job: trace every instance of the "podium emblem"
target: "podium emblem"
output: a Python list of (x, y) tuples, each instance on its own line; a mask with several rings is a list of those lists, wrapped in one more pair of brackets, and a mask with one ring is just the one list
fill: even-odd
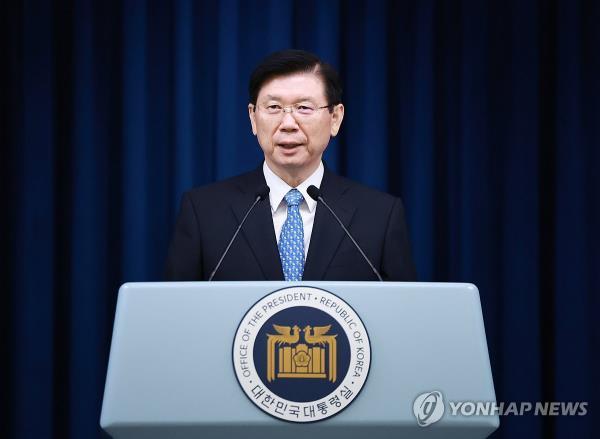
[(236, 332), (233, 344), (233, 362), (236, 376), (245, 394), (255, 405), (268, 414), (287, 421), (302, 423), (324, 420), (340, 412), (350, 405), (365, 384), (369, 372), (371, 353), (369, 339), (366, 328), (355, 310), (344, 300), (335, 294), (318, 288), (301, 286), (285, 288), (271, 293), (262, 298), (251, 307), (243, 318)]
[[(276, 335), (268, 334), (267, 345), (267, 381), (271, 382), (277, 378), (326, 379), (334, 383), (337, 379), (337, 369), (336, 334), (327, 334), (332, 325), (312, 327), (308, 325), (301, 329), (296, 325), (292, 327), (272, 324), (277, 333)], [(300, 334), (303, 334), (303, 340), (301, 340)]]

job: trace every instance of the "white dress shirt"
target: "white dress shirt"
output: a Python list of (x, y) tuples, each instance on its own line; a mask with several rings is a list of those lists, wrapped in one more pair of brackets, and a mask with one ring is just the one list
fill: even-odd
[[(266, 183), (270, 188), (269, 196), (274, 228), (278, 245), (280, 238), (281, 230), (287, 217), (287, 204), (284, 197), (292, 188), (269, 168), (265, 160), (263, 164), (263, 171)], [(302, 218), (304, 230), (304, 255), (306, 260), (309, 245), (312, 232), (317, 202), (310, 197), (307, 192), (307, 188), (312, 185), (320, 188), (324, 172), (324, 167), (322, 161), (314, 172), (306, 180), (295, 188), (301, 192), (304, 199), (299, 206), (300, 214)]]

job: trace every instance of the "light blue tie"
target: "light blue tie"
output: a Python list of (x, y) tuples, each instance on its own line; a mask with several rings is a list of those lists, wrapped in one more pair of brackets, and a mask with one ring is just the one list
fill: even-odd
[(287, 218), (282, 228), (279, 243), (279, 249), (285, 281), (298, 281), (302, 280), (304, 264), (304, 237), (303, 224), (299, 209), (299, 205), (304, 199), (301, 193), (296, 189), (292, 189), (284, 197), (288, 207), (287, 214)]

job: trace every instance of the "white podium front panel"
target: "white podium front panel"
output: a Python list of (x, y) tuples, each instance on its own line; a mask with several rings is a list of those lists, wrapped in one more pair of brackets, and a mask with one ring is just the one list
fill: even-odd
[[(101, 420), (102, 427), (115, 438), (193, 438), (268, 437), (305, 438), (309, 435), (346, 438), (435, 437), (485, 438), (499, 426), (498, 415), (453, 413), (448, 402), (496, 403), (478, 291), (472, 284), (340, 282), (178, 282), (173, 283), (133, 283), (122, 285), (119, 294)], [(242, 319), (255, 303), (268, 294), (292, 286), (319, 288), (340, 297), (359, 315), (369, 335), (371, 354), (370, 370), (361, 391), (347, 408), (334, 416), (318, 422), (301, 424), (284, 421), (269, 415), (255, 405), (243, 391), (237, 378), (232, 357), (234, 338)], [(439, 420), (426, 426), (419, 426), (412, 404), (419, 395), (436, 391), (443, 397), (444, 412)]]

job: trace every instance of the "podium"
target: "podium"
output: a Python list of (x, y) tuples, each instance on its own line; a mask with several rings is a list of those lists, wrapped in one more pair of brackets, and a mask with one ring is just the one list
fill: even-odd
[(303, 439), (310, 437), (345, 438), (486, 438), (499, 426), (494, 389), (478, 290), (473, 284), (447, 283), (357, 282), (178, 282), (170, 283), (126, 283), (120, 288), (116, 313), (100, 425), (113, 439), (154, 438), (270, 438)]

